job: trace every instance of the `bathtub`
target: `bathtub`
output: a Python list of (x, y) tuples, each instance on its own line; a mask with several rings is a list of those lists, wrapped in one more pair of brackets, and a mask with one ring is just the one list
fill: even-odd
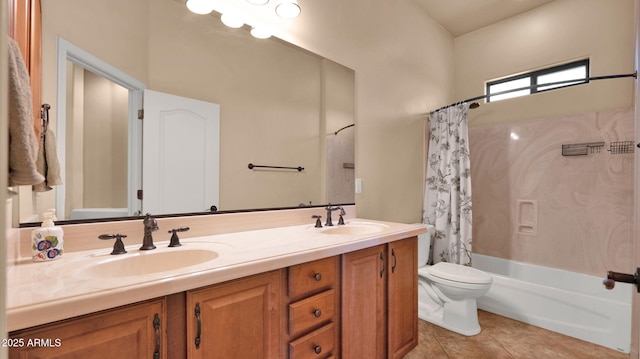
[(523, 263), (474, 253), (472, 257), (473, 267), (484, 271), (493, 276), (493, 284), (488, 293), (477, 300), (478, 308), (490, 312), (613, 349), (625, 353), (629, 353), (631, 337), (631, 315), (632, 285), (624, 283), (616, 283), (614, 290), (606, 290), (602, 284), (605, 274), (599, 277)]

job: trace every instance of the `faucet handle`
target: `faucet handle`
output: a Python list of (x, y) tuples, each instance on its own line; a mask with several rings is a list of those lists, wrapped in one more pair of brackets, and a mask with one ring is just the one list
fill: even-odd
[(172, 233), (169, 246), (167, 247), (177, 247), (181, 246), (181, 242), (180, 244), (179, 239), (177, 232), (184, 232), (189, 230), (191, 228), (187, 227), (179, 227), (181, 228), (176, 228), (168, 231), (168, 233)]
[(114, 244), (113, 250), (110, 255), (114, 255), (127, 253), (124, 246), (122, 239), (127, 237), (127, 235), (123, 234), (103, 234), (98, 236), (98, 238), (102, 240), (114, 239), (115, 238), (116, 240)]
[(339, 216), (338, 225), (345, 225), (344, 219), (343, 216), (347, 214), (346, 213), (343, 207), (339, 207), (340, 211)]
[(318, 215), (311, 215), (313, 216), (311, 217), (316, 219), (315, 228), (322, 228), (321, 220), (322, 216)]

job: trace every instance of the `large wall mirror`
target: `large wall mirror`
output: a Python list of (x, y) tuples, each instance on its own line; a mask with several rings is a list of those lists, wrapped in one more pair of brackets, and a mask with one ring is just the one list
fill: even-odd
[[(215, 13), (203, 16), (191, 13), (182, 2), (174, 0), (58, 0), (42, 4), (43, 26), (43, 100), (55, 104), (61, 80), (57, 79), (57, 42), (61, 38), (142, 83), (150, 90), (218, 104), (220, 109), (219, 203), (215, 204), (221, 211), (354, 202), (354, 127), (347, 127), (354, 123), (355, 74), (353, 70), (275, 38), (257, 39), (250, 35), (247, 27), (236, 29), (226, 28)], [(128, 127), (122, 123), (109, 125), (95, 121), (106, 116), (105, 111), (122, 114), (128, 111), (105, 106), (107, 99), (86, 94), (84, 104), (84, 116), (95, 120), (72, 133), (58, 134), (63, 139), (79, 138), (85, 143), (81, 157), (73, 148), (72, 142), (66, 142), (66, 175), (73, 173), (87, 184), (80, 190), (77, 182), (65, 180), (64, 193), (84, 191), (86, 200), (69, 210), (87, 208), (117, 211), (122, 205), (122, 186), (129, 185), (136, 163), (122, 164), (129, 141), (119, 138), (98, 146), (92, 146), (105, 139), (104, 132)], [(43, 210), (55, 207), (56, 191), (33, 193), (20, 188), (20, 223), (34, 222)], [(85, 81), (84, 87), (107, 87), (89, 70), (70, 66), (69, 71)], [(304, 167), (304, 171), (248, 168), (249, 163), (260, 165)], [(89, 164), (113, 175), (106, 183), (104, 172), (99, 177), (90, 178), (100, 170), (85, 170)], [(59, 219), (70, 219), (70, 213), (58, 213)], [(52, 109), (51, 122), (56, 123), (56, 109)], [(118, 192), (118, 203), (104, 201), (115, 197)], [(110, 89), (113, 98), (120, 90)], [(128, 131), (128, 136), (139, 136)], [(84, 177), (77, 176), (84, 171)]]

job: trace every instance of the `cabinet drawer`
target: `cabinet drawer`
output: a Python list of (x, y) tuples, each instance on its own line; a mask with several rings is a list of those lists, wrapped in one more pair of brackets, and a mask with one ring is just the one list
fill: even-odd
[(290, 335), (294, 336), (300, 332), (311, 327), (332, 319), (335, 311), (335, 299), (334, 289), (329, 290), (289, 305), (289, 327)]
[(337, 257), (331, 257), (325, 259), (293, 266), (288, 268), (288, 295), (292, 298), (318, 289), (335, 285), (336, 277)]
[(289, 343), (289, 359), (314, 359), (323, 358), (331, 352), (334, 348), (334, 332), (335, 328), (333, 322), (309, 334)]

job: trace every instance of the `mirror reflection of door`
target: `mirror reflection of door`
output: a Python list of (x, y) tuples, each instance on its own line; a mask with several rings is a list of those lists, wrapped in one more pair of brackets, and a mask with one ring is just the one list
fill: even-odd
[(220, 117), (220, 105), (212, 103), (150, 90), (144, 90), (144, 103), (142, 180), (143, 196), (142, 201), (143, 213), (183, 213), (208, 211), (211, 206), (219, 207)]
[(128, 144), (128, 89), (121, 86), (78, 65), (67, 61), (67, 140), (66, 161), (66, 185), (69, 189), (65, 195), (65, 218), (76, 219), (102, 217), (127, 216)]

